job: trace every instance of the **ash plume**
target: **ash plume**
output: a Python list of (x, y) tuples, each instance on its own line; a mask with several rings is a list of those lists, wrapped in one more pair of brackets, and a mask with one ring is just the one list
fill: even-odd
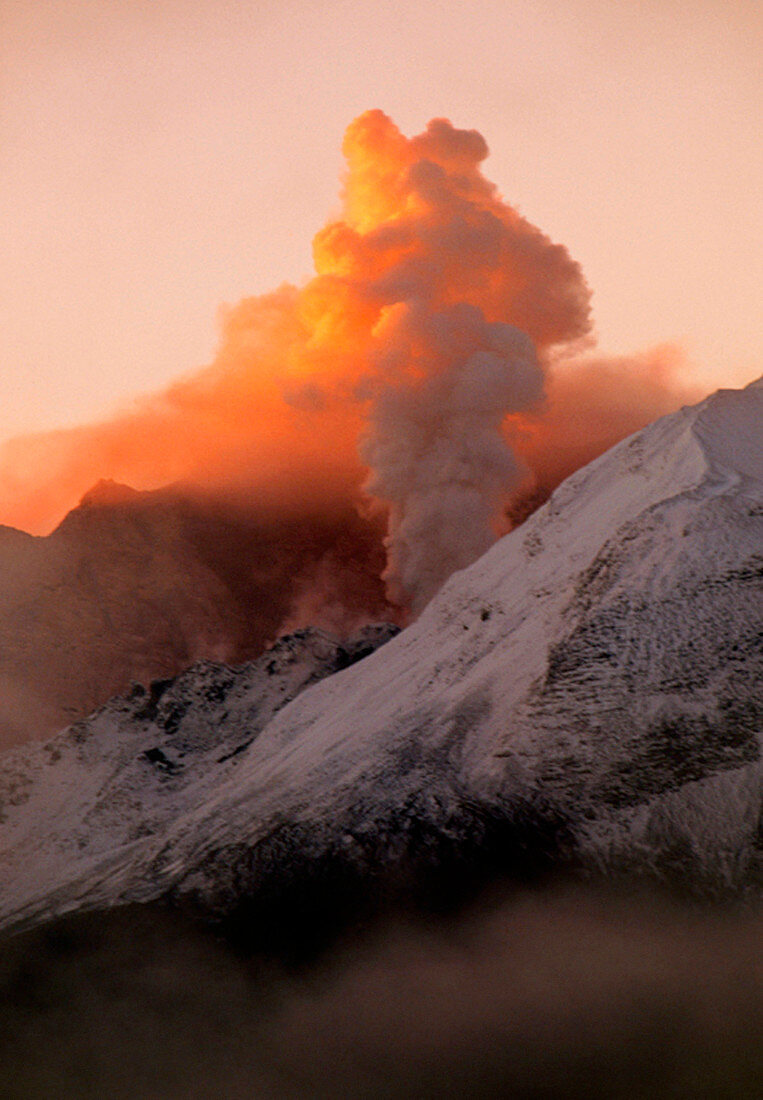
[(365, 487), (372, 496), (386, 502), (389, 510), (386, 577), (392, 600), (419, 611), (455, 570), (468, 565), (488, 549), (495, 537), (493, 526), (507, 491), (519, 480), (520, 468), (501, 430), (506, 413), (529, 405), (540, 396), (542, 377), (532, 344), (524, 334), (508, 325), (487, 323), (480, 311), (468, 306), (420, 315), (407, 304), (394, 321), (395, 335), (385, 333), (385, 353), (406, 365), (392, 385), (389, 371), (372, 404), (367, 432), (360, 449), (371, 470)]
[[(315, 276), (300, 287), (287, 285), (224, 310), (219, 350), (211, 366), (181, 378), (159, 394), (146, 396), (102, 423), (10, 441), (0, 448), (0, 521), (35, 533), (48, 532), (98, 479), (109, 478), (145, 491), (175, 483), (223, 500), (248, 501), (311, 517), (351, 506), (386, 518), (386, 580), (389, 598), (403, 609), (419, 610), (453, 570), (469, 563), (504, 529), (506, 504), (535, 478), (542, 492), (574, 463), (644, 423), (652, 413), (654, 384), (634, 388), (623, 412), (602, 435), (588, 429), (604, 416), (599, 379), (609, 368), (599, 362), (551, 374), (551, 400), (544, 403), (544, 382), (560, 353), (569, 357), (590, 344), (589, 291), (577, 262), (506, 203), (480, 170), (488, 151), (482, 135), (436, 118), (422, 134), (407, 139), (385, 114), (373, 109), (352, 122), (343, 141), (346, 160), (341, 212), (314, 239)], [(300, 608), (315, 605), (308, 578), (326, 579), (307, 562)], [(666, 411), (680, 403), (661, 382), (655, 389)]]

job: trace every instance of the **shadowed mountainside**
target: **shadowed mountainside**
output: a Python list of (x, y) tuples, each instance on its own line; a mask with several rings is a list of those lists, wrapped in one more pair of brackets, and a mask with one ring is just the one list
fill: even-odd
[(238, 663), (258, 655), (286, 627), (299, 628), (307, 617), (343, 633), (361, 624), (392, 617), (380, 577), (384, 560), (380, 524), (361, 518), (349, 503), (307, 514), (257, 506), (245, 501), (210, 499), (172, 489), (143, 494), (111, 483), (99, 483), (48, 537), (34, 537), (10, 528), (0, 528), (0, 748), (48, 734), (93, 710), (132, 684), (173, 675), (202, 658)]

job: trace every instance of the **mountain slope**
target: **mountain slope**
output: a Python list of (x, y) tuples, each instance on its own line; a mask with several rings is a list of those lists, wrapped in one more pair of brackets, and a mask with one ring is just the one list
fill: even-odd
[[(287, 878), (308, 876), (326, 860), (362, 878), (393, 866), (473, 861), (488, 851), (510, 870), (540, 859), (609, 870), (629, 867), (662, 877), (678, 875), (700, 890), (758, 890), (761, 883), (761, 667), (760, 600), (763, 535), (763, 463), (758, 438), (763, 416), (763, 384), (722, 392), (649, 426), (570, 478), (536, 514), (471, 567), (452, 578), (416, 623), (364, 661), (310, 686), (266, 721), (259, 721), (251, 671), (203, 666), (182, 677), (183, 706), (173, 716), (137, 695), (117, 702), (40, 747), (16, 751), (3, 760), (3, 921), (32, 922), (58, 912), (172, 894), (221, 915)], [(229, 703), (250, 691), (246, 708)]]
[(142, 493), (104, 481), (94, 488), (48, 537), (36, 538), (10, 528), (0, 528), (0, 747), (49, 734), (94, 710), (133, 682), (174, 675), (201, 658), (240, 662), (258, 655), (293, 615), (306, 577), (331, 563), (337, 575), (329, 597), (346, 608), (345, 617), (352, 623), (353, 608), (360, 620), (385, 616), (386, 607), (380, 575), (383, 559), (381, 532), (346, 505), (319, 513), (288, 514), (250, 502), (218, 502), (174, 488)]

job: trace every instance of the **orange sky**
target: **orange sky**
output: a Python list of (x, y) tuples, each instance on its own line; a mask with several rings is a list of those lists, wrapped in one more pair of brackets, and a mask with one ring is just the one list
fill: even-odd
[(696, 377), (712, 385), (742, 383), (760, 373), (761, 202), (761, 6), (752, 0), (487, 0), (458, 8), (433, 0), (335, 2), (202, 0), (0, 0), (0, 350), (0, 436), (89, 420), (212, 359), (218, 306), (311, 274), (311, 240), (336, 203), (342, 132), (367, 107), (382, 106), (407, 133), (418, 133), (432, 116), (484, 133), (491, 150), (486, 171), (509, 201), (579, 260), (593, 292), (593, 314), (602, 350), (623, 355), (671, 340), (685, 347)]

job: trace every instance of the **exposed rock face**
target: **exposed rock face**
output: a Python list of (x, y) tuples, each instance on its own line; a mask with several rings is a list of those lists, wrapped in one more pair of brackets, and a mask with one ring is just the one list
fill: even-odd
[(587, 868), (681, 878), (689, 887), (709, 892), (758, 892), (763, 882), (760, 605), (763, 534), (763, 474), (758, 434), (763, 418), (763, 384), (723, 392), (650, 426), (570, 478), (536, 514), (471, 567), (453, 577), (416, 623), (356, 665), (305, 686), (352, 657), (318, 633), (302, 638), (312, 657), (291, 660), (293, 640), (244, 670), (202, 664), (162, 691), (135, 692), (41, 746), (7, 755), (0, 787), (4, 801), (2, 919), (7, 923), (34, 921), (71, 909), (174, 895), (216, 915), (257, 912), (258, 898), (320, 878), (326, 891), (354, 879), (367, 883), (387, 873), (412, 879), (437, 867), (462, 870), (482, 861), (519, 873), (572, 861)]
[[(243, 501), (226, 505), (183, 494), (176, 489), (142, 493), (106, 481), (96, 486), (50, 536), (39, 539), (9, 528), (0, 528), (0, 750), (14, 743), (45, 736), (86, 715), (134, 682), (172, 676), (202, 658), (240, 663), (260, 654), (290, 616), (305, 572), (337, 558), (336, 599), (358, 609), (358, 618), (384, 618), (386, 607), (380, 575), (383, 559), (380, 533), (348, 507), (323, 516), (282, 515)], [(343, 560), (357, 563), (342, 572)]]

